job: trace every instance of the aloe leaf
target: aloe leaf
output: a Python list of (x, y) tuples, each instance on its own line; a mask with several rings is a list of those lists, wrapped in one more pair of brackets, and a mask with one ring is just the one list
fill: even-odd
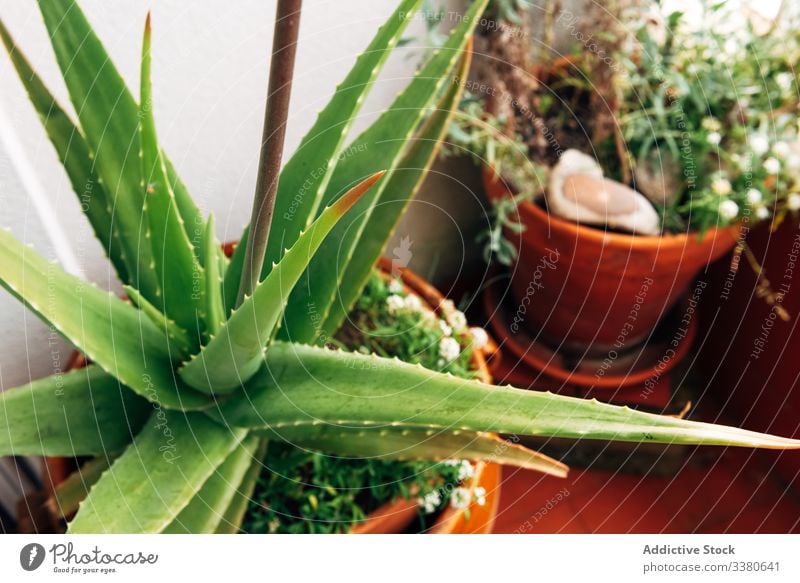
[(328, 423), (349, 427), (383, 425), (414, 428), (496, 432), (505, 434), (639, 442), (718, 445), (784, 449), (800, 449), (800, 440), (777, 437), (741, 429), (645, 413), (627, 408), (542, 392), (494, 386), (430, 371), (419, 366), (379, 357), (276, 342), (266, 356), (266, 368), (246, 386), (246, 394), (227, 401), (216, 414), (230, 426), (279, 430), (308, 426), (311, 432), (315, 424)]
[(228, 264), (227, 269), (224, 275), (223, 292), (223, 300), (226, 318), (230, 316), (230, 314), (236, 306), (240, 281), (246, 253), (247, 241), (249, 234), (249, 226), (245, 228), (239, 241), (235, 244), (232, 256)]
[(568, 469), (566, 465), (544, 455), (485, 432), (437, 430), (424, 428), (384, 426), (377, 427), (321, 425), (305, 425), (270, 431), (268, 435), (276, 437), (297, 446), (350, 457), (407, 460), (421, 459), (428, 460), (462, 459), (481, 460), (535, 470), (553, 476), (566, 477)]
[(103, 454), (86, 462), (56, 487), (52, 497), (48, 499), (47, 504), (54, 514), (62, 518), (66, 517), (77, 511), (79, 505), (86, 497), (90, 489), (100, 478), (116, 457), (112, 454)]
[(180, 376), (188, 384), (207, 393), (222, 394), (230, 393), (255, 374), (263, 362), (263, 352), (279, 321), (289, 294), (322, 242), (334, 226), (342, 217), (372, 185), (380, 179), (383, 173), (379, 172), (360, 183), (334, 204), (325, 210), (320, 216), (286, 253), (254, 291), (231, 316), (216, 335), (200, 352), (179, 369)]
[(216, 334), (226, 318), (224, 311), (222, 295), (222, 286), (223, 282), (220, 273), (218, 254), (219, 245), (216, 239), (213, 215), (209, 215), (205, 229), (201, 251), (202, 257), (201, 261), (205, 267), (205, 298), (206, 330), (211, 337)]
[(358, 241), (357, 250), (345, 267), (336, 298), (321, 329), (323, 335), (331, 337), (339, 328), (361, 294), (372, 271), (388, 240), (409, 203), (416, 195), (437, 155), (453, 114), (458, 108), (470, 66), (472, 53), (468, 45), (450, 84), (431, 115), (416, 135), (394, 172), (381, 190)]
[(95, 234), (105, 250), (121, 281), (128, 281), (129, 267), (123, 258), (120, 245), (119, 233), (111, 219), (111, 210), (108, 197), (94, 170), (89, 148), (82, 134), (56, 100), (30, 65), (24, 55), (15, 44), (2, 21), (0, 21), (0, 35), (18, 75), (67, 174), (73, 189), (78, 197), (81, 208), (89, 221)]
[(250, 468), (256, 454), (260, 440), (258, 436), (250, 436), (242, 441), (238, 446), (216, 470), (189, 503), (163, 532), (167, 534), (211, 534), (215, 533), (229, 506), (234, 499), (243, 480)]
[[(312, 342), (318, 337), (321, 325), (327, 319), (331, 307), (336, 300), (336, 293), (343, 280), (346, 268), (354, 254), (360, 237), (374, 207), (400, 163), (405, 148), (422, 121), (461, 55), (489, 0), (476, 0), (470, 6), (443, 46), (434, 53), (381, 117), (358, 137), (347, 149), (359, 154), (342, 158), (337, 164), (323, 198), (323, 203), (328, 204), (355, 181), (379, 168), (387, 168), (387, 176), (378, 184), (376, 189), (358, 203), (350, 214), (335, 228), (329, 241), (312, 260), (300, 283), (290, 297), (281, 338), (301, 342)], [(308, 305), (313, 305), (320, 317), (318, 321), (308, 319)]]
[(142, 177), (138, 154), (140, 150), (138, 108), (121, 77), (77, 4), (72, 0), (39, 0), (39, 5), (59, 65), (92, 155), (99, 182), (109, 196), (112, 210), (111, 220), (119, 229), (122, 257), (128, 267), (129, 278), (126, 282), (140, 290), (149, 301), (160, 307), (156, 274), (150, 267), (151, 258), (150, 244), (144, 240), (143, 217), (144, 192), (141, 187)]
[(345, 138), (365, 97), (387, 58), (399, 41), (402, 34), (422, 0), (403, 0), (399, 7), (380, 28), (364, 52), (360, 55), (342, 83), (338, 85), (334, 94), (281, 172), (275, 204), (273, 225), (270, 232), (262, 277), (268, 272), (272, 263), (277, 263), (285, 250), (292, 246), (301, 232), (307, 228), (316, 216), (321, 204), (321, 198), (335, 167)]
[(140, 138), (143, 182), (145, 194), (144, 210), (147, 221), (144, 244), (150, 244), (152, 251), (153, 267), (158, 276), (158, 292), (166, 315), (185, 330), (194, 332), (205, 318), (205, 273), (200, 265), (185, 231), (175, 198), (158, 145), (153, 109), (151, 78), (151, 23), (149, 13), (146, 21), (142, 47), (141, 66)]
[(90, 366), (84, 369), (44, 378), (20, 387), (0, 393), (0, 455), (41, 455), (62, 456), (95, 455), (120, 449), (132, 441), (133, 437), (146, 420), (151, 406), (97, 366)]
[(0, 230), (0, 284), (84, 353), (92, 361), (140, 395), (167, 408), (198, 409), (210, 405), (209, 399), (181, 383), (173, 372), (166, 336), (146, 316), (111, 293), (103, 291), (62, 270), (57, 264), (48, 262), (31, 248), (17, 241), (8, 231)]
[(143, 297), (138, 290), (127, 285), (122, 287), (133, 304), (158, 327), (167, 338), (167, 342), (170, 355), (173, 359), (182, 360), (188, 355), (192, 344), (186, 331), (184, 330), (162, 312)]
[(220, 521), (215, 534), (235, 534), (239, 532), (246, 512), (251, 500), (260, 474), (264, 466), (262, 461), (267, 449), (268, 442), (262, 439), (248, 469)]
[[(202, 237), (206, 223), (194, 201), (191, 197), (186, 186), (180, 178), (176, 170), (162, 149), (161, 156), (165, 169), (169, 186), (174, 196), (177, 208), (188, 238), (195, 249), (196, 255), (200, 259), (201, 251)], [(222, 265), (227, 265), (227, 259), (217, 241), (216, 254)]]
[[(72, 0), (39, 0), (39, 5), (58, 62), (90, 151), (94, 158), (94, 168), (98, 175), (98, 182), (107, 193), (114, 229), (119, 231), (121, 253), (126, 265), (134, 266), (128, 270), (129, 277), (122, 280), (140, 289), (150, 301), (157, 305), (155, 275), (150, 269), (149, 246), (144, 246), (142, 177), (141, 168), (137, 156), (139, 150), (138, 119), (139, 108), (113, 63), (76, 2)], [(163, 156), (166, 169), (189, 240), (199, 246), (200, 240), (192, 231), (199, 225), (204, 225), (201, 214), (169, 160)]]
[(155, 412), (135, 440), (103, 475), (80, 506), (78, 512), (68, 528), (68, 533), (157, 533), (167, 528), (232, 452), (237, 448), (247, 433), (243, 430), (234, 430), (219, 425), (203, 414), (167, 411), (162, 409)]

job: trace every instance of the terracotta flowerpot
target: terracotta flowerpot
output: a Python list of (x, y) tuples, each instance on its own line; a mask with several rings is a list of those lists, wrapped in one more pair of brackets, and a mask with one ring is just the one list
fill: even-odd
[[(484, 534), (491, 531), (497, 512), (501, 482), (500, 465), (478, 462), (475, 466), (475, 474), (468, 484), (463, 484), (473, 492), (480, 486), (486, 491), (485, 504), (481, 506), (474, 502), (466, 509), (449, 508), (442, 513), (429, 532), (436, 533), (465, 534), (469, 533)], [(406, 530), (418, 512), (418, 503), (413, 499), (399, 499), (388, 503), (369, 514), (365, 522), (352, 529), (352, 533), (361, 534), (401, 533)], [(44, 460), (44, 476), (45, 492), (37, 494), (35, 504), (40, 505), (48, 498), (54, 488), (69, 476), (77, 467), (75, 459), (50, 457)], [(400, 275), (409, 292), (414, 293), (421, 297), (432, 310), (437, 311), (444, 298), (438, 290), (410, 270), (402, 269)], [(491, 376), (483, 352), (473, 351), (473, 366), (484, 382), (491, 382)], [(57, 524), (53, 517), (42, 517), (30, 516), (28, 522), (35, 522), (39, 528), (34, 527), (34, 531), (42, 531), (42, 524)], [(67, 369), (86, 367), (87, 362), (82, 354), (74, 353)], [(392, 268), (390, 261), (380, 258), (379, 267), (385, 272), (390, 272)], [(22, 516), (35, 513), (29, 502), (20, 507)], [(235, 246), (229, 243), (223, 246), (224, 252), (230, 256)]]
[(647, 341), (641, 344), (611, 350), (599, 356), (559, 354), (524, 328), (512, 333), (510, 327), (514, 317), (514, 298), (505, 292), (505, 280), (498, 277), (483, 292), (482, 301), (492, 332), (499, 341), (508, 359), (491, 359), (490, 368), (494, 377), (518, 386), (550, 391), (583, 398), (593, 398), (623, 404), (639, 404), (662, 410), (671, 400), (671, 378), (673, 369), (682, 362), (692, 345), (697, 332), (696, 301), (689, 299), (678, 305), (657, 327)]
[[(561, 352), (586, 352), (601, 354), (612, 348), (623, 330), (627, 346), (633, 346), (647, 337), (661, 319), (685, 293), (701, 269), (730, 251), (736, 243), (741, 228), (737, 225), (720, 229), (710, 228), (703, 237), (693, 233), (653, 237), (613, 232), (564, 220), (550, 214), (538, 205), (530, 202), (519, 204), (519, 219), (526, 229), (520, 234), (509, 231), (505, 234), (515, 245), (519, 255), (512, 270), (511, 289), (517, 304), (517, 327), (522, 326)], [(494, 201), (513, 195), (510, 186), (487, 167), (483, 172), (483, 182), (488, 198)]]

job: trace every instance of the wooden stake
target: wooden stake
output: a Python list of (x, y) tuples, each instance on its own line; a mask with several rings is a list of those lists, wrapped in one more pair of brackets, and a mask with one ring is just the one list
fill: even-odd
[(245, 297), (251, 295), (260, 279), (275, 202), (287, 122), (300, 20), (302, 0), (278, 0), (269, 78), (268, 92), (256, 189), (251, 216), (250, 228), (238, 294), (237, 307), (241, 304)]

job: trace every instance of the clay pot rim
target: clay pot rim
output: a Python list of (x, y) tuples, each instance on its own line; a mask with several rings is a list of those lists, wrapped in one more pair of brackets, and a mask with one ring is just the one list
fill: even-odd
[[(642, 235), (614, 232), (566, 220), (556, 216), (530, 201), (521, 201), (518, 206), (521, 215), (526, 215), (538, 222), (546, 222), (552, 230), (565, 234), (575, 233), (571, 238), (594, 241), (604, 246), (627, 251), (633, 247), (642, 249), (685, 248), (702, 248), (710, 242), (729, 234), (734, 241), (738, 239), (742, 226), (741, 222), (725, 227), (710, 227), (702, 236), (696, 231), (685, 233), (666, 233), (659, 235)], [(493, 167), (487, 165), (482, 168), (485, 182), (500, 183), (509, 196), (513, 195), (510, 184), (495, 172)]]
[[(523, 360), (525, 364), (550, 378), (566, 384), (577, 385), (585, 389), (600, 390), (616, 390), (638, 385), (659, 374), (663, 376), (681, 362), (690, 349), (697, 334), (698, 322), (693, 318), (689, 325), (689, 329), (667, 364), (661, 366), (660, 361), (651, 366), (638, 371), (634, 370), (626, 374), (613, 374), (597, 377), (588, 373), (567, 370), (560, 367), (552, 360), (548, 361), (541, 358), (515, 339), (513, 334), (503, 321), (497, 304), (498, 298), (494, 289), (496, 284), (487, 287), (482, 295), (484, 309), (489, 316), (491, 326), (494, 332), (514, 356)], [(534, 339), (534, 343), (543, 344)]]

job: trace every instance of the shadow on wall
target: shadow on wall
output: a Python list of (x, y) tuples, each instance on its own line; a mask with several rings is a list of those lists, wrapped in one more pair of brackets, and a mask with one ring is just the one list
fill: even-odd
[(444, 289), (455, 280), (469, 280), (473, 276), (486, 270), (481, 258), (482, 246), (476, 242), (477, 235), (489, 226), (489, 217), (484, 209), (485, 199), (478, 169), (468, 157), (441, 159), (434, 164), (418, 195), (411, 203), (384, 251), (384, 255), (401, 267), (409, 267), (435, 285)]

